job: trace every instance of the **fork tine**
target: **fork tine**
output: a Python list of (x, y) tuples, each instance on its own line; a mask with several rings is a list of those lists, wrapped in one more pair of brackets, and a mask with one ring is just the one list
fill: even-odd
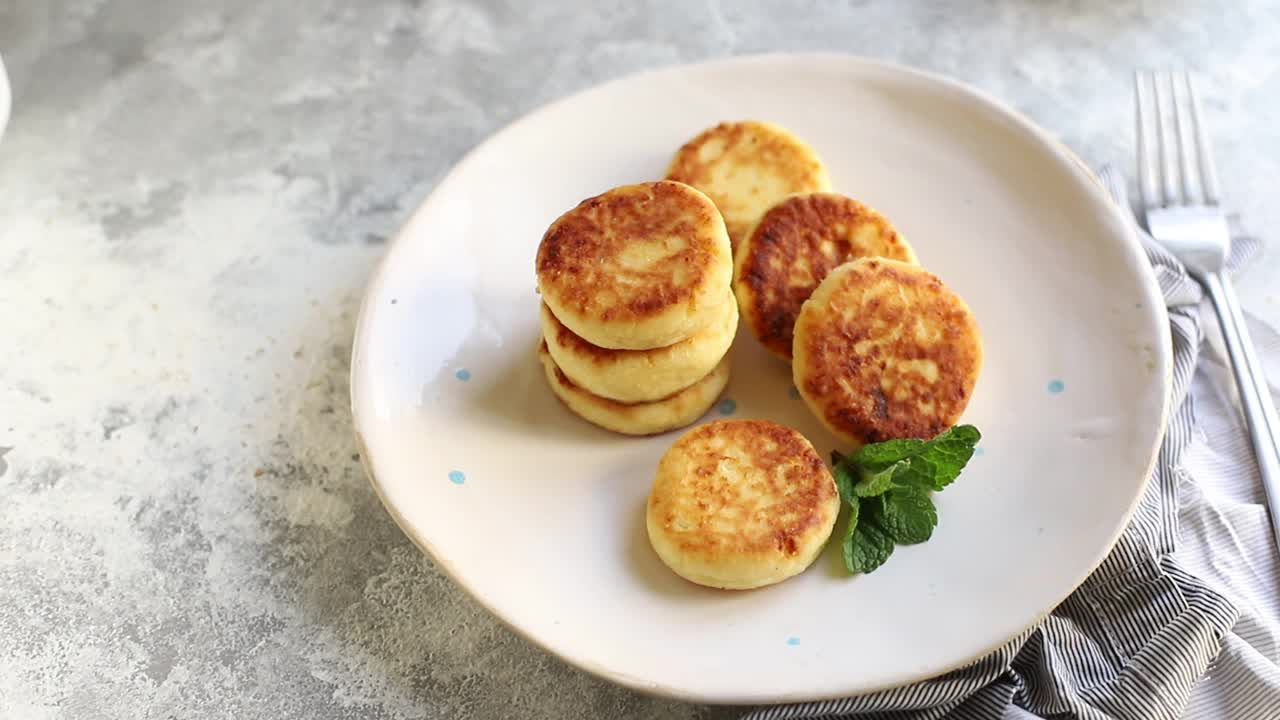
[(1189, 107), (1191, 103), (1186, 90), (1186, 81), (1189, 76), (1187, 72), (1170, 73), (1169, 77), (1171, 102), (1174, 109), (1174, 121), (1173, 128), (1176, 138), (1179, 172), (1184, 202), (1193, 205), (1202, 203), (1198, 173), (1198, 162), (1194, 156), (1196, 144), (1193, 127), (1194, 123)]
[(1150, 92), (1151, 78), (1150, 74), (1142, 71), (1137, 71), (1134, 78), (1135, 98), (1136, 138), (1138, 165), (1137, 171), (1140, 194), (1144, 208), (1160, 207), (1161, 203), (1157, 181), (1158, 169), (1155, 164), (1156, 155), (1153, 149), (1153, 142), (1158, 141), (1152, 126), (1156, 116), (1156, 109)]
[[(1176, 140), (1170, 136), (1171, 131), (1176, 133), (1173, 118), (1176, 112), (1171, 94), (1162, 89), (1162, 85), (1166, 85), (1171, 91), (1172, 85), (1171, 73), (1164, 71), (1153, 74), (1153, 86), (1156, 109), (1158, 150), (1158, 158), (1160, 170), (1160, 182), (1163, 193), (1163, 206), (1181, 205), (1177, 179), (1178, 168), (1174, 157)], [(1169, 83), (1160, 83), (1162, 77), (1168, 78)]]
[(1201, 107), (1193, 78), (1190, 72), (1185, 75), (1185, 82), (1191, 113), (1192, 128), (1197, 149), (1201, 181), (1206, 205), (1217, 206), (1220, 201), (1220, 189), (1210, 146), (1202, 120)]

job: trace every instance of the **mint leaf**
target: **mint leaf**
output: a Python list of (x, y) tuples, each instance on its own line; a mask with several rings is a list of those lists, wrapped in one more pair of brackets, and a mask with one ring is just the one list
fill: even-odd
[(847, 569), (852, 573), (870, 573), (879, 567), (887, 560), (894, 550), (894, 542), (890, 536), (876, 524), (864, 520), (857, 525), (853, 533), (846, 539), (844, 556)]
[(905, 439), (891, 440), (873, 444), (865, 445), (853, 456), (853, 461), (859, 466), (878, 470), (906, 458), (919, 454), (926, 446), (926, 441), (913, 438)]
[(937, 522), (936, 509), (927, 493), (914, 487), (896, 487), (873, 500), (871, 517), (875, 524), (881, 527), (896, 542), (903, 544), (912, 544), (928, 541)]
[(877, 496), (887, 491), (893, 486), (895, 472), (900, 468), (900, 463), (895, 463), (886, 469), (878, 472), (870, 472), (863, 471), (861, 479), (852, 487), (852, 492), (859, 497), (872, 497)]
[(980, 433), (973, 425), (962, 425), (951, 428), (928, 443), (923, 455), (933, 466), (933, 478), (932, 485), (935, 490), (941, 490), (955, 480), (972, 456), (975, 448), (981, 437)]
[(846, 462), (840, 462), (834, 466), (832, 472), (835, 480), (839, 495), (843, 502), (856, 505), (857, 501), (854, 488), (857, 481), (855, 473), (857, 471)]
[(894, 469), (894, 484), (939, 491), (955, 480), (972, 456), (975, 447), (981, 436), (978, 430), (969, 424), (951, 428), (930, 441), (912, 440), (894, 440), (865, 446), (853, 457), (853, 461), (862, 471), (864, 476), (869, 472), (876, 473)]
[(860, 505), (859, 499), (853, 496), (849, 502), (849, 511), (846, 521), (845, 529), (843, 533), (841, 545), (843, 558), (847, 568), (852, 573), (858, 572), (854, 569), (854, 537), (859, 523)]
[(895, 464), (897, 471), (895, 475), (895, 483), (901, 486), (917, 488), (924, 491), (931, 491), (935, 489), (935, 479), (937, 475), (937, 468), (926, 456), (922, 455), (902, 460)]

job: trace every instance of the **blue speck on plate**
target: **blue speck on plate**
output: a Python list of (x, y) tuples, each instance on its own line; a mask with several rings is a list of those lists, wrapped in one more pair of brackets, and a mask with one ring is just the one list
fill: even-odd
[(465, 368), (460, 368), (455, 373), (455, 378), (461, 381), (466, 382), (471, 379), (471, 374), (469, 370)]
[(732, 399), (726, 398), (719, 401), (716, 406), (718, 413), (725, 416), (733, 414), (737, 408), (737, 403)]
[(793, 636), (787, 638), (786, 644), (790, 646), (798, 646), (800, 643), (800, 638)]
[(448, 473), (448, 479), (453, 483), (457, 485), (461, 485), (465, 482), (466, 478), (465, 474), (461, 471), (457, 470), (453, 470)]
[(982, 447), (976, 447), (974, 450), (974, 456), (979, 457), (985, 454), (985, 449)]
[(1056, 394), (1062, 393), (1065, 389), (1065, 384), (1062, 380), (1054, 379), (1049, 382), (1047, 386), (1048, 393)]

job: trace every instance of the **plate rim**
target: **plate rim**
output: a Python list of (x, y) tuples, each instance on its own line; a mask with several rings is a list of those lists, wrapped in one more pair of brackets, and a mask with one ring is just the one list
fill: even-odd
[[(981, 89), (939, 73), (881, 59), (839, 52), (764, 52), (661, 65), (623, 74), (550, 100), (518, 116), (471, 146), (436, 183), (394, 234), (369, 276), (356, 318), (348, 377), (353, 430), (363, 469), (377, 497), (400, 530), (479, 606), (524, 640), (572, 666), (622, 686), (654, 697), (715, 705), (775, 704), (830, 700), (867, 695), (936, 678), (980, 660), (1037, 625), (1091, 577), (1110, 554), (1129, 525), (1148, 488), (1168, 426), (1172, 403), (1173, 365), (1171, 353), (1172, 334), (1163, 295), (1137, 235), (1135, 218), (1111, 199), (1089, 166), (1067, 145), (1013, 107)], [(1124, 247), (1137, 258), (1141, 287), (1147, 296), (1144, 309), (1155, 316), (1157, 331), (1156, 363), (1161, 367), (1161, 395), (1157, 434), (1135, 494), (1102, 549), (1090, 563), (1087, 572), (1070, 582), (1070, 590), (1014, 633), (936, 671), (895, 682), (801, 696), (789, 693), (779, 696), (761, 697), (748, 692), (708, 693), (665, 685), (610, 669), (595, 660), (557, 648), (533, 634), (488, 602), (485, 596), (462, 581), (453, 566), (389, 499), (366, 443), (357, 397), (358, 380), (363, 364), (362, 349), (367, 339), (371, 301), (385, 280), (390, 259), (446, 185), (477, 159), (484, 149), (539, 116), (591, 94), (644, 77), (678, 71), (777, 62), (796, 62), (808, 64), (844, 64), (852, 68), (905, 76), (943, 87), (997, 112), (1040, 141), (1071, 170), (1124, 229)]]

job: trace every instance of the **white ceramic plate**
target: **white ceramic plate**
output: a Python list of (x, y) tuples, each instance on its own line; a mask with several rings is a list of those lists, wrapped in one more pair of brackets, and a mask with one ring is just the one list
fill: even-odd
[[(1163, 426), (1169, 373), (1168, 330), (1158, 290), (1126, 221), (1068, 153), (1031, 124), (985, 96), (939, 77), (842, 56), (765, 56), (661, 70), (610, 83), (536, 111), (483, 143), (453, 170), (403, 228), (369, 286), (356, 333), (351, 382), (355, 422), (374, 485), (401, 528), (489, 610), (551, 652), (591, 672), (645, 691), (710, 702), (780, 702), (859, 694), (925, 678), (973, 661), (1035, 622), (1069, 594), (1106, 555), (1142, 491)], [(546, 225), (580, 200), (616, 185), (658, 178), (679, 144), (717, 121), (748, 118), (779, 122), (812, 143), (826, 161), (835, 188), (883, 210), (913, 244), (923, 262), (968, 300), (984, 332), (986, 365), (965, 418), (985, 432), (980, 453), (955, 485), (936, 497), (941, 523), (928, 544), (898, 548), (888, 564), (869, 576), (849, 577), (840, 569), (834, 545), (803, 575), (763, 590), (725, 593), (693, 586), (665, 569), (646, 542), (642, 509), (656, 463), (678, 434), (636, 439), (610, 434), (571, 416), (548, 391), (533, 353), (539, 325), (533, 254)], [(767, 356), (745, 328), (734, 345), (734, 379), (712, 416), (765, 417), (802, 429), (824, 455), (836, 445), (792, 394), (788, 368)]]

